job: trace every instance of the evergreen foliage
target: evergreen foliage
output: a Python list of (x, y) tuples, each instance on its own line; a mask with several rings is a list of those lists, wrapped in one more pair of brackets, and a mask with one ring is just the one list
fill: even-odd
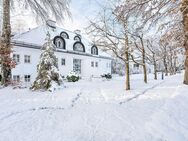
[(38, 65), (37, 64), (37, 69), (38, 75), (31, 88), (33, 90), (41, 90), (39, 89), (45, 90), (49, 90), (54, 89), (55, 86), (61, 85), (62, 81), (62, 78), (59, 72), (58, 67), (58, 61), (54, 53), (54, 50), (52, 42), (49, 38), (48, 40), (43, 46), (44, 51), (42, 53), (40, 57), (40, 61)]
[(74, 72), (70, 72), (67, 76), (68, 83), (69, 82), (75, 82), (79, 80), (81, 78)]

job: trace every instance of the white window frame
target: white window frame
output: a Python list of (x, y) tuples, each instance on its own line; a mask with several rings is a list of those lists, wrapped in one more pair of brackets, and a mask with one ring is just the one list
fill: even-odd
[(20, 63), (20, 55), (18, 54), (13, 54), (13, 60), (16, 64)]
[(66, 61), (65, 58), (62, 58), (61, 61), (61, 65), (64, 66), (66, 65)]
[(29, 83), (31, 82), (31, 75), (24, 75), (24, 82)]
[(94, 67), (94, 61), (91, 61), (91, 67)]
[(24, 63), (31, 63), (31, 56), (29, 55), (24, 55)]
[(65, 48), (64, 47), (63, 41), (59, 38), (57, 38), (55, 42), (56, 43), (56, 47), (61, 49)]
[(12, 79), (13, 77), (13, 81), (18, 82), (20, 82), (20, 75), (13, 75)]
[(98, 67), (98, 62), (95, 62), (95, 67)]

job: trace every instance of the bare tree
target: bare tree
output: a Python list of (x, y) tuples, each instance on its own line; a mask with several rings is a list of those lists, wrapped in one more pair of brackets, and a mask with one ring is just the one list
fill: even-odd
[(182, 3), (181, 10), (183, 18), (183, 22), (184, 36), (185, 34), (184, 41), (184, 45), (186, 58), (185, 61), (185, 71), (184, 80), (184, 84), (187, 84), (188, 86), (188, 15), (187, 17), (188, 13), (188, 0), (182, 0), (181, 5)]
[(129, 59), (129, 52), (128, 54), (129, 49), (128, 44), (128, 38), (126, 30), (126, 26), (125, 24), (118, 21), (118, 20), (114, 14), (112, 14), (113, 10), (114, 9), (108, 9), (104, 8), (104, 11), (100, 13), (99, 14), (96, 21), (90, 21), (90, 25), (87, 28), (87, 32), (94, 38), (93, 40), (96, 45), (106, 51), (113, 54), (116, 57), (123, 61), (126, 65), (125, 71), (126, 73), (126, 87), (125, 85), (126, 90), (130, 90), (130, 86)]

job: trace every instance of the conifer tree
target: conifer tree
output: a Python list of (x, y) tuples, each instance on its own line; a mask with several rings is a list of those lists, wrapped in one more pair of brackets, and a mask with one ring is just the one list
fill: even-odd
[(59, 72), (58, 67), (58, 61), (54, 53), (54, 47), (52, 41), (51, 42), (49, 35), (47, 41), (43, 46), (43, 50), (44, 49), (42, 53), (41, 54), (39, 63), (37, 67), (38, 77), (37, 75), (36, 79), (31, 87), (32, 90), (47, 90), (51, 91), (56, 86), (61, 84), (62, 82), (62, 78)]

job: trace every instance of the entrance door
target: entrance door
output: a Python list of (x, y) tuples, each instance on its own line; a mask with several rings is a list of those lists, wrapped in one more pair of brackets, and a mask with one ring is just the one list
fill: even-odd
[(81, 74), (81, 59), (73, 59), (73, 71), (79, 74)]

